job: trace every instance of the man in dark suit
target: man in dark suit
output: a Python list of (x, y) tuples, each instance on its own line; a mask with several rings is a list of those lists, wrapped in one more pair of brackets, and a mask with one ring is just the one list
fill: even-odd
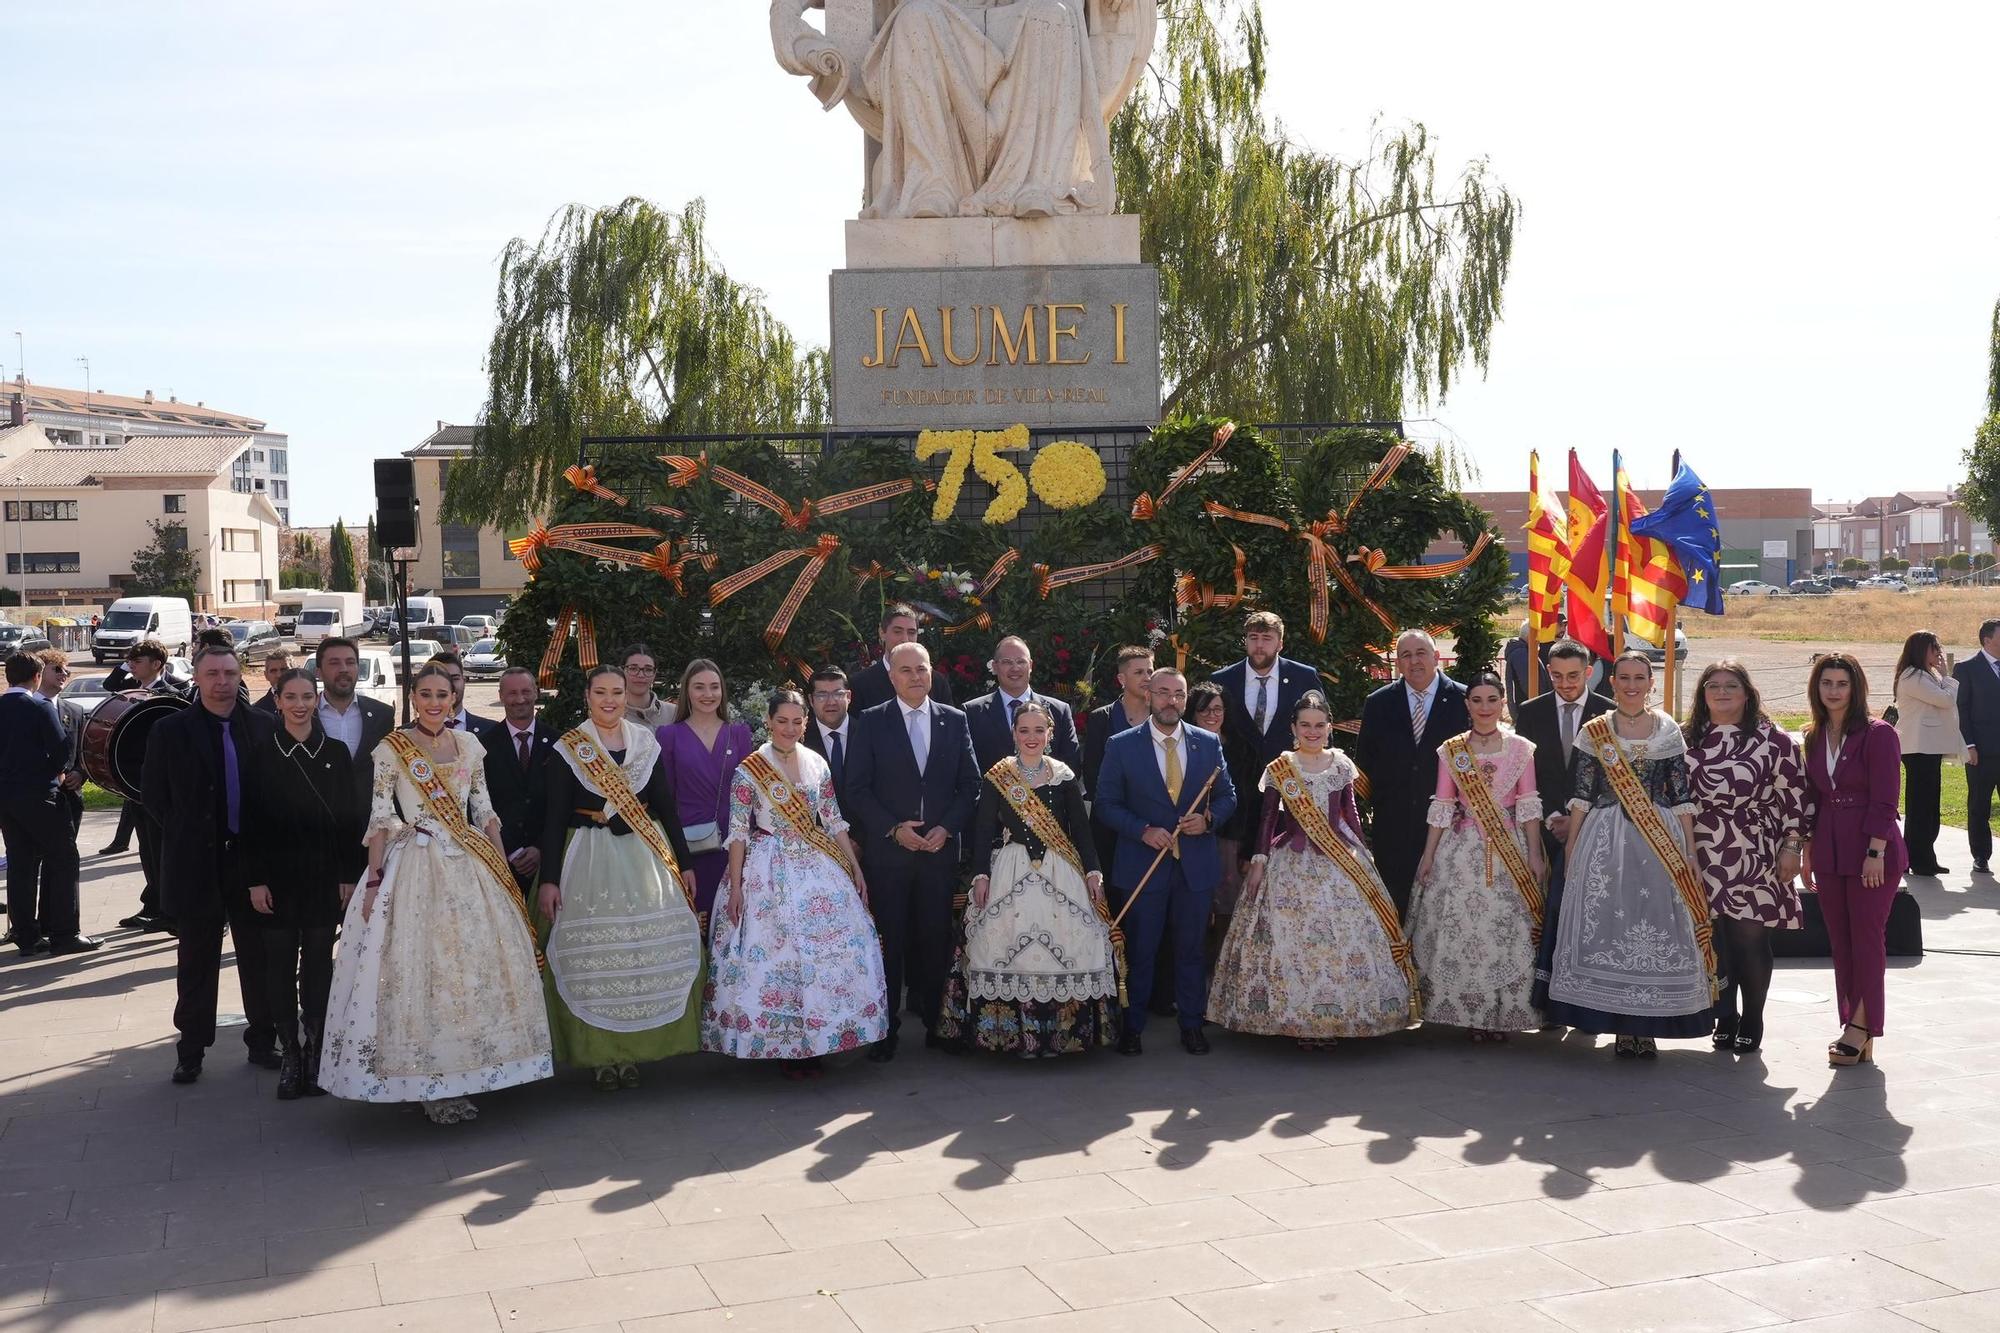
[[(1082, 743), (1082, 766), (1080, 770), (1086, 793), (1095, 801), (1097, 783), (1109, 738), (1144, 723), (1150, 715), (1149, 681), (1153, 671), (1153, 654), (1147, 647), (1121, 646), (1115, 654), (1115, 677), (1120, 689), (1118, 697), (1088, 713)], [(1117, 833), (1098, 818), (1093, 805), (1092, 824), (1098, 847), (1099, 864), (1108, 872), (1115, 854)]]
[(59, 791), (73, 749), (52, 703), (33, 688), (40, 681), (44, 665), (35, 653), (15, 653), (5, 661), (6, 692), (0, 696), (0, 835), (7, 851), (9, 938), (24, 956), (41, 952), (62, 955), (98, 949), (99, 942), (81, 934), (78, 892), (79, 863), (74, 830)]
[(990, 666), (997, 682), (997, 690), (968, 701), (964, 708), (981, 774), (1014, 752), (1012, 722), (1016, 708), (1033, 698), (1050, 712), (1051, 730), (1048, 752), (1074, 770), (1082, 763), (1072, 710), (1066, 701), (1034, 693), (1031, 683), (1033, 662), (1031, 650), (1023, 639), (1010, 635), (999, 640)]
[(252, 706), (264, 712), (275, 720), (278, 716), (277, 705), (277, 692), (279, 680), (294, 664), (292, 656), (288, 650), (279, 649), (268, 653), (263, 662), (263, 674), (267, 684), (267, 691)]
[(1407, 911), (1415, 871), (1427, 836), (1426, 814), (1437, 782), (1437, 748), (1446, 740), (1470, 727), (1463, 686), (1441, 674), (1435, 641), (1423, 630), (1407, 630), (1397, 639), (1396, 656), (1399, 679), (1370, 693), (1363, 705), (1355, 761), (1369, 783), (1372, 848), (1380, 871), (1400, 914)]
[(1553, 963), (1557, 924), (1562, 905), (1565, 864), (1565, 844), (1570, 818), (1568, 802), (1572, 793), (1570, 757), (1585, 724), (1615, 706), (1609, 696), (1588, 689), (1594, 660), (1589, 650), (1575, 640), (1559, 637), (1548, 649), (1545, 665), (1551, 689), (1521, 704), (1516, 723), (1517, 733), (1534, 744), (1537, 787), (1544, 810), (1543, 834), (1549, 877), (1545, 898), (1541, 943), (1537, 951), (1537, 973), (1543, 987)]
[(1150, 721), (1109, 739), (1097, 781), (1096, 812), (1119, 836), (1110, 878), (1121, 911), (1125, 900), (1138, 893), (1126, 919), (1129, 1005), (1119, 1046), (1120, 1054), (1140, 1055), (1156, 952), (1164, 932), (1172, 931), (1176, 1004), (1183, 1047), (1189, 1054), (1205, 1054), (1210, 1048), (1202, 1030), (1206, 997), (1204, 938), (1222, 866), (1212, 829), (1232, 815), (1237, 797), (1216, 735), (1183, 723), (1187, 693), (1185, 676), (1171, 667), (1155, 670), (1149, 683)]
[(846, 768), (849, 805), (857, 817), (871, 906), (881, 940), (890, 1024), (888, 1035), (871, 1049), (869, 1059), (880, 1062), (895, 1058), (905, 982), (927, 1030), (926, 1045), (940, 1045), (935, 1031), (954, 940), (952, 904), (958, 881), (961, 837), (969, 830), (981, 781), (964, 712), (930, 698), (931, 670), (928, 651), (921, 644), (905, 641), (887, 654), (897, 697), (855, 716)]
[(356, 693), (360, 669), (359, 648), (353, 640), (332, 635), (319, 642), (314, 657), (321, 688), (318, 719), (325, 734), (347, 746), (351, 755), (362, 809), (369, 808), (373, 775), (372, 756), (376, 747), (395, 726), (395, 713), (392, 706)]
[[(162, 906), (159, 859), (159, 830), (157, 824), (145, 816), (143, 802), (127, 800), (125, 812), (121, 812), (120, 835), (114, 839), (114, 846), (123, 843), (125, 813), (130, 812), (138, 842), (142, 873), (142, 894), (138, 912), (117, 922), (122, 927), (144, 931), (172, 931), (170, 916)], [(114, 686), (117, 670), (106, 677), (106, 690), (120, 691), (139, 690), (185, 698), (192, 697), (192, 687), (167, 671), (167, 648), (156, 639), (147, 639), (130, 648), (124, 664), (125, 678)], [(114, 851), (109, 846), (100, 855)]]
[[(893, 604), (884, 612), (879, 629), (882, 656), (850, 678), (851, 711), (859, 713), (886, 703), (898, 694), (890, 677), (889, 652), (900, 643), (919, 641), (919, 615), (910, 605)], [(933, 673), (930, 697), (934, 702), (950, 705), (955, 703), (949, 680), (942, 675)]]
[(1993, 792), (2000, 783), (2000, 619), (1987, 619), (1979, 628), (1981, 651), (1956, 664), (1953, 675), (1959, 683), (1957, 705), (1962, 738), (1967, 748), (1966, 756), (1968, 837), (1976, 874), (1989, 874), (1992, 848), (1991, 815)]
[(199, 1078), (206, 1049), (214, 1043), (224, 924), (234, 940), (239, 987), (247, 1021), (244, 1037), (249, 1062), (277, 1069), (276, 1032), (265, 983), (266, 961), (247, 894), (250, 884), (264, 882), (247, 837), (245, 796), (260, 781), (259, 756), (276, 730), (269, 717), (240, 702), (240, 668), (233, 649), (203, 644), (194, 658), (198, 703), (154, 725), (141, 773), (145, 812), (160, 828), (163, 901), (179, 933), (175, 1025), (180, 1034), (173, 1082), (187, 1084)]
[[(1276, 613), (1258, 610), (1246, 616), (1243, 633), (1244, 659), (1215, 671), (1209, 678), (1222, 688), (1226, 718), (1225, 725), (1232, 736), (1254, 738), (1259, 768), (1249, 775), (1248, 790), (1255, 791), (1255, 780), (1269, 763), (1291, 747), (1290, 714), (1298, 699), (1310, 690), (1321, 688), (1317, 670), (1308, 664), (1283, 657), (1284, 623)], [(1232, 773), (1240, 789), (1244, 789), (1245, 774)]]
[(503, 850), (524, 893), (536, 887), (540, 863), (540, 845), (547, 819), (547, 772), (550, 762), (564, 762), (555, 756), (555, 736), (537, 720), (538, 687), (535, 672), (523, 666), (510, 666), (498, 681), (499, 700), (505, 713), (504, 719), (480, 724), (473, 731), (485, 750), (484, 768), (489, 797), (501, 822)]
[(846, 775), (847, 757), (852, 745), (852, 716), (846, 674), (840, 667), (828, 665), (814, 672), (809, 682), (810, 696), (809, 703), (813, 719), (806, 728), (802, 742), (829, 762), (837, 801), (843, 817), (854, 822)]

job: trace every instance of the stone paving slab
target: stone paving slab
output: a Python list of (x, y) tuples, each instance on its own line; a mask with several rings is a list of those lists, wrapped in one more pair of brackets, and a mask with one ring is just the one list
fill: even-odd
[[(0, 955), (0, 1331), (256, 1329), (338, 1333), (399, 1329), (928, 1333), (977, 1328), (1027, 1333), (1348, 1328), (1461, 1333), (1790, 1327), (1824, 1333), (2000, 1328), (2000, 890), (1990, 878), (1916, 882), (1931, 954), (1892, 964), (1880, 1065), (1829, 1071), (1831, 974), (1821, 960), (1780, 964), (1763, 1053), (1744, 1059), (1670, 1042), (1657, 1062), (1615, 1062), (1604, 1041), (1539, 1033), (1498, 1049), (1429, 1029), (1319, 1052), (1213, 1031), (1214, 1055), (1196, 1060), (1160, 1041), (1139, 1061), (1106, 1056), (1025, 1066), (907, 1048), (892, 1066), (844, 1061), (813, 1085), (705, 1055), (653, 1067), (642, 1090), (600, 1095), (575, 1075), (486, 1097), (477, 1123), (440, 1128), (412, 1109), (273, 1099), (274, 1075), (243, 1063), (228, 1028), (194, 1088), (171, 1086), (172, 941), (115, 928), (137, 897), (135, 857), (86, 861), (85, 922), (108, 946), (61, 961)], [(110, 817), (94, 814), (81, 843), (101, 845)]]

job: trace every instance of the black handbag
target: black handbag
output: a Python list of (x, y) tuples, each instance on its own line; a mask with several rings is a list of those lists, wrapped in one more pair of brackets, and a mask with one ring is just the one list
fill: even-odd
[[(1775, 930), (1771, 935), (1774, 956), (1790, 958), (1826, 958), (1832, 953), (1817, 892), (1801, 893), (1803, 928), (1799, 930)], [(1906, 887), (1896, 892), (1885, 929), (1886, 952), (1889, 957), (1921, 957), (1924, 953), (1921, 910), (1918, 903)]]

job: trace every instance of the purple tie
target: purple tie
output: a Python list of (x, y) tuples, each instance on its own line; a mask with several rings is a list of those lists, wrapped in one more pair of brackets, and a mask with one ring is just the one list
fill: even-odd
[(237, 754), (229, 724), (225, 721), (223, 725), (222, 746), (228, 831), (233, 836), (240, 832), (240, 816), (241, 794)]

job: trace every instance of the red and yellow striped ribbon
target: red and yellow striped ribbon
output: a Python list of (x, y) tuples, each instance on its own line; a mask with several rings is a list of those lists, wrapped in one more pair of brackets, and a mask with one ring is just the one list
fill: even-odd
[(541, 553), (550, 550), (566, 550), (600, 559), (606, 559), (629, 564), (638, 562), (642, 554), (618, 548), (598, 545), (599, 539), (622, 538), (643, 538), (657, 540), (663, 535), (654, 529), (632, 524), (616, 523), (589, 523), (560, 525), (552, 529), (537, 523), (525, 537), (509, 540), (509, 548), (531, 576), (539, 571)]
[(686, 597), (684, 576), (688, 565), (693, 564), (712, 571), (718, 560), (713, 553), (692, 553), (683, 545), (679, 554), (675, 555), (675, 544), (671, 539), (662, 543), (639, 561), (641, 566), (656, 572), (673, 587), (676, 595)]
[(763, 638), (768, 648), (775, 651), (817, 579), (840, 545), (839, 537), (822, 533), (813, 546), (778, 552), (718, 582), (711, 587), (709, 597), (711, 606), (719, 606), (737, 593), (779, 569), (800, 559), (808, 559), (789, 592), (767, 625)]
[(978, 585), (978, 593), (983, 598), (989, 596), (1006, 574), (1011, 571), (1021, 558), (1020, 548), (1010, 548), (995, 560)]
[(1159, 557), (1165, 553), (1165, 544), (1153, 543), (1113, 560), (1052, 571), (1047, 565), (1037, 564), (1033, 566), (1038, 596), (1045, 598), (1055, 589), (1077, 583), (1088, 581), (1143, 564)]
[(1225, 422), (1215, 431), (1210, 445), (1176, 472), (1156, 501), (1150, 494), (1143, 494), (1134, 501), (1130, 516), (1137, 521), (1150, 521), (1172, 496), (1180, 488), (1218, 455), (1236, 430), (1235, 422)]
[(835, 514), (909, 493), (922, 484), (910, 478), (878, 483), (838, 493), (818, 500), (803, 499), (796, 508), (769, 488), (728, 467), (708, 461), (705, 452), (696, 458), (666, 454), (659, 458), (669, 469), (668, 484), (679, 489), (690, 485), (704, 474), (740, 497), (776, 513), (784, 527), (802, 532), (815, 517)]
[(588, 612), (578, 611), (574, 605), (565, 605), (558, 613), (552, 633), (537, 671), (538, 683), (544, 688), (554, 688), (557, 683), (556, 674), (573, 625), (577, 630), (579, 667), (586, 671), (598, 664), (598, 659), (594, 620)]
[(622, 506), (629, 503), (625, 497), (598, 482), (595, 465), (573, 465), (564, 471), (563, 476), (578, 490)]

